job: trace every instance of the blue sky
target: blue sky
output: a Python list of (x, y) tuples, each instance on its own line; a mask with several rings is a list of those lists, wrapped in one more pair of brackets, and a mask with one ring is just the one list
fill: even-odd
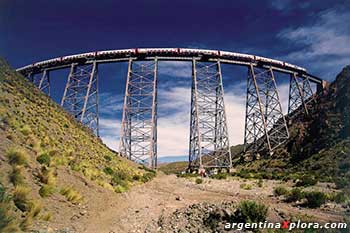
[[(109, 0), (89, 1), (77, 0), (73, 1), (63, 0), (0, 0), (0, 56), (4, 57), (15, 68), (38, 61), (60, 56), (84, 52), (110, 49), (144, 47), (187, 47), (217, 49), (255, 54), (282, 60), (305, 67), (313, 74), (331, 81), (342, 67), (350, 63), (350, 1), (329, 0), (325, 1), (293, 1), (289, 0), (233, 1), (224, 0), (218, 1), (195, 0), (171, 1), (152, 0), (146, 1), (116, 1)], [(162, 62), (159, 66), (160, 81), (159, 86), (159, 119), (158, 136), (160, 156), (174, 156), (187, 155), (189, 127), (190, 80), (191, 68), (189, 63)], [(121, 110), (125, 86), (126, 64), (107, 64), (100, 67), (100, 90), (101, 136), (106, 143), (117, 150), (119, 137)], [(245, 87), (246, 69), (239, 67), (223, 66), (223, 73), (226, 103), (231, 144), (243, 143)], [(59, 71), (52, 74), (53, 98), (60, 102), (68, 71)], [(288, 88), (285, 75), (277, 75), (280, 93), (285, 111), (287, 102)]]

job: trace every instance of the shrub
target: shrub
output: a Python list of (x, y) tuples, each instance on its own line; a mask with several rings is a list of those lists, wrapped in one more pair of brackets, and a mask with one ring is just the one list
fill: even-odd
[(240, 188), (246, 190), (251, 190), (252, 189), (252, 185), (251, 184), (243, 183), (241, 185), (240, 183)]
[(120, 185), (126, 187), (128, 186), (128, 180), (129, 176), (126, 172), (119, 170), (114, 173), (111, 181), (112, 181), (113, 186), (117, 186)]
[(299, 188), (294, 188), (287, 194), (286, 199), (287, 202), (292, 202), (299, 201), (304, 198), (304, 194), (303, 191)]
[(50, 165), (51, 158), (48, 153), (43, 153), (39, 156), (38, 156), (36, 160), (41, 164), (44, 164), (48, 166)]
[(52, 214), (50, 213), (46, 213), (46, 214), (41, 216), (41, 219), (45, 221), (51, 221), (52, 219)]
[(22, 171), (22, 167), (20, 166), (12, 166), (12, 170), (10, 174), (9, 175), (10, 182), (15, 186), (20, 185), (24, 183), (24, 178), (21, 173)]
[(317, 191), (313, 191), (311, 192), (307, 192), (305, 195), (306, 200), (307, 198), (306, 206), (312, 208), (317, 208), (319, 207), (326, 202), (327, 198), (326, 194), (325, 194), (322, 192)]
[(257, 183), (258, 187), (261, 187), (259, 188), (263, 187), (263, 180), (261, 179), (259, 179)]
[(80, 203), (83, 199), (82, 195), (72, 187), (65, 187), (60, 190), (60, 193), (65, 196), (67, 200), (75, 204)]
[(199, 184), (203, 183), (203, 180), (200, 178), (196, 178), (195, 182), (197, 183), (195, 184)]
[(246, 200), (242, 201), (241, 201), (238, 207), (237, 211), (235, 215), (238, 222), (252, 223), (255, 222), (264, 222), (266, 219), (268, 211), (268, 207), (263, 204), (258, 203), (254, 201)]
[(25, 126), (21, 127), (20, 131), (23, 135), (28, 136), (31, 132), (31, 130), (29, 126), (27, 125), (23, 125)]
[(55, 188), (51, 185), (44, 184), (41, 188), (40, 187), (39, 193), (41, 197), (48, 197), (52, 195), (55, 191)]
[(277, 186), (279, 187), (275, 187), (273, 191), (273, 192), (275, 196), (279, 196), (288, 194), (288, 190), (286, 188), (282, 186)]
[(348, 200), (348, 196), (345, 194), (347, 193), (341, 192), (337, 193), (333, 198), (333, 200), (337, 203), (343, 203), (347, 201)]
[(26, 153), (22, 150), (13, 148), (8, 151), (7, 152), (7, 156), (11, 165), (26, 165), (28, 160)]
[(143, 174), (142, 178), (142, 182), (146, 183), (147, 182), (152, 180), (156, 175), (155, 173), (151, 172), (147, 172)]
[(55, 185), (56, 183), (56, 177), (55, 172), (53, 168), (48, 168), (44, 166), (43, 166), (39, 175), (40, 181), (45, 184), (51, 185)]
[(228, 173), (217, 173), (219, 174), (214, 174), (210, 176), (210, 178), (222, 180), (222, 179), (226, 179), (228, 175)]
[(305, 175), (301, 177), (301, 181), (300, 179), (296, 184), (296, 186), (312, 186), (317, 184), (317, 180), (312, 176), (308, 175)]
[(10, 203), (11, 199), (6, 193), (6, 191), (0, 182), (0, 232), (8, 233), (13, 232), (19, 232), (19, 230), (14, 218), (11, 212), (11, 207), (9, 203)]
[(344, 178), (335, 178), (334, 181), (335, 184), (337, 189), (342, 189), (350, 185), (350, 181), (348, 179)]
[(108, 175), (112, 175), (114, 173), (113, 169), (109, 167), (105, 167), (103, 170), (103, 172), (107, 174)]
[(129, 188), (119, 185), (117, 185), (114, 189), (116, 193), (122, 193), (127, 191), (128, 189)]
[(21, 186), (16, 186), (13, 193), (13, 201), (17, 208), (24, 212), (24, 211), (28, 211), (30, 208), (30, 203), (28, 197), (28, 195), (30, 191), (27, 187)]
[(132, 179), (135, 181), (139, 181), (142, 180), (142, 176), (138, 174), (134, 174), (136, 175), (133, 175)]

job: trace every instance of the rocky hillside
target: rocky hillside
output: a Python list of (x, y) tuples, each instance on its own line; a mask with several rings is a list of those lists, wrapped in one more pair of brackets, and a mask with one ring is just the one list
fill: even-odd
[(350, 172), (350, 74), (350, 66), (347, 66), (338, 74), (335, 80), (324, 92), (317, 96), (317, 104), (312, 107), (310, 116), (305, 116), (288, 122), (291, 136), (287, 144), (283, 147), (278, 149), (272, 157), (267, 156), (267, 158), (246, 163), (236, 162), (237, 171), (242, 176), (257, 176), (266, 178), (289, 179), (297, 179), (305, 175), (309, 175), (316, 179), (326, 181), (334, 181), (340, 186), (350, 186)]
[(126, 191), (129, 187), (152, 179), (156, 173), (120, 157), (109, 149), (85, 127), (70, 117), (64, 110), (17, 73), (10, 68), (4, 60), (0, 59), (0, 232), (28, 231), (52, 223), (59, 219), (60, 222), (69, 221), (73, 213), (78, 211), (82, 213), (86, 213), (87, 203), (90, 198), (98, 198), (107, 191), (110, 195)]

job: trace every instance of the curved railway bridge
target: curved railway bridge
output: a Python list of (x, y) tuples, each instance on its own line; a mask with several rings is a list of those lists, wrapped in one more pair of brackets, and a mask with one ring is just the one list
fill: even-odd
[(263, 150), (271, 153), (288, 139), (289, 135), (285, 117), (283, 113), (274, 75), (275, 71), (290, 74), (290, 83), (288, 112), (289, 118), (301, 112), (308, 114), (309, 106), (315, 102), (312, 85), (317, 85), (317, 91), (321, 91), (325, 87), (326, 82), (310, 74), (304, 68), (281, 61), (259, 56), (225, 51), (182, 48), (137, 48), (133, 49), (98, 51), (61, 57), (39, 62), (17, 69), (22, 74), (48, 95), (50, 95), (50, 71), (61, 69), (70, 69), (61, 103), (61, 106), (78, 120), (89, 127), (99, 136), (98, 127), (99, 122), (98, 109), (98, 65), (102, 63), (127, 62), (128, 68), (121, 129), (120, 151), (121, 155), (153, 168), (157, 168), (157, 105), (158, 61), (188, 61), (192, 63), (191, 111), (190, 128), (189, 157), (189, 167), (193, 169), (204, 168), (231, 168), (232, 162), (227, 129), (221, 68), (222, 63), (247, 67), (247, 85), (245, 131), (244, 137), (245, 153), (255, 154)]

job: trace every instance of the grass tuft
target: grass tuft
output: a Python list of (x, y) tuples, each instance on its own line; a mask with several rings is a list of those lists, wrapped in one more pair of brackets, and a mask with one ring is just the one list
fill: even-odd
[(75, 204), (80, 203), (82, 202), (83, 198), (81, 194), (72, 187), (65, 187), (60, 190), (60, 193), (65, 196), (67, 200)]
[(7, 151), (7, 156), (11, 165), (27, 165), (28, 161), (28, 157), (26, 153), (22, 150), (15, 148), (13, 148)]

